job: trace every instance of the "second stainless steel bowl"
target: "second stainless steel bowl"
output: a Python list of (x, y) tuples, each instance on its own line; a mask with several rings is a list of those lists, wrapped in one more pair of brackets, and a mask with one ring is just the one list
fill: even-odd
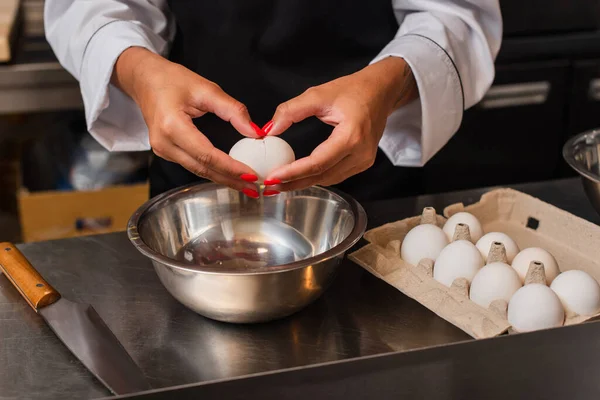
[(584, 132), (569, 139), (563, 147), (563, 156), (566, 161), (581, 177), (586, 194), (596, 211), (600, 214), (600, 129), (597, 129)]
[(361, 205), (347, 195), (318, 187), (255, 200), (217, 184), (207, 183), (176, 189), (148, 201), (131, 218), (128, 225), (129, 238), (139, 251), (150, 259), (162, 283), (175, 298), (191, 309), (212, 319), (238, 323), (261, 322), (283, 317), (298, 311), (316, 299), (329, 285), (345, 252), (361, 238), (366, 227), (366, 215)]

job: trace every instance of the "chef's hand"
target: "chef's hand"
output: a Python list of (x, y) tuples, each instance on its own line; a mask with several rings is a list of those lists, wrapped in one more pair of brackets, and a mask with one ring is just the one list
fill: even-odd
[(334, 185), (369, 168), (373, 165), (388, 116), (396, 109), (418, 97), (418, 89), (410, 68), (402, 58), (388, 57), (355, 73), (309, 89), (302, 94), (280, 105), (275, 112), (272, 122), (263, 127), (269, 135), (279, 135), (293, 124), (313, 116), (334, 127), (331, 135), (308, 156), (280, 168), (272, 173), (267, 180), (274, 184), (273, 189), (286, 191), (305, 188), (315, 185)]
[(247, 137), (258, 137), (262, 131), (252, 122), (245, 106), (225, 93), (218, 85), (196, 74), (182, 66), (171, 62), (162, 57), (142, 48), (132, 47), (123, 52), (115, 65), (112, 82), (131, 97), (139, 106), (149, 130), (149, 140), (154, 153), (166, 160), (178, 163), (196, 175), (241, 191), (252, 197), (258, 196), (254, 185), (248, 183), (256, 180), (256, 174), (252, 169), (213, 146), (207, 138), (197, 129), (192, 120), (207, 113), (213, 113), (222, 119), (231, 123), (236, 130)]

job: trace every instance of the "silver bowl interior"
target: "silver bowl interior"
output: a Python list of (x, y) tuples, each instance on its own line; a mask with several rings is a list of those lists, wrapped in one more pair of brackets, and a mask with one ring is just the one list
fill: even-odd
[(563, 149), (563, 155), (568, 164), (581, 175), (596, 182), (600, 182), (600, 164), (599, 160), (600, 146), (600, 128), (582, 133), (571, 138), (565, 145)]
[(336, 256), (344, 252), (361, 238), (366, 224), (366, 216), (361, 206), (349, 196), (319, 187), (314, 187), (300, 191), (283, 193), (277, 196), (251, 199), (233, 190), (211, 183), (195, 185), (165, 193), (142, 206), (131, 218), (128, 228), (129, 237), (143, 253), (154, 260), (173, 267), (219, 273), (228, 272), (271, 272), (275, 270), (299, 268)]
[(585, 193), (595, 210), (600, 214), (600, 138), (600, 129), (597, 129), (584, 132), (569, 139), (563, 147), (563, 156), (567, 163), (581, 176)]

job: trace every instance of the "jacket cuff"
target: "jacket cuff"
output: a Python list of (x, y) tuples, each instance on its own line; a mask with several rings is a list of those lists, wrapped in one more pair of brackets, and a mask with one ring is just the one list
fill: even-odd
[(464, 95), (460, 76), (452, 59), (442, 47), (427, 37), (415, 34), (407, 34), (396, 38), (389, 43), (371, 63), (375, 63), (389, 56), (402, 57), (411, 68), (419, 90), (419, 100), (412, 103), (394, 112), (388, 119), (380, 147), (395, 166), (422, 166), (442, 148), (460, 127), (464, 108)]
[(136, 103), (128, 96), (110, 84), (114, 66), (121, 53), (131, 47), (142, 47), (159, 54), (165, 50), (167, 42), (158, 36), (148, 31), (140, 24), (130, 21), (115, 20), (101, 27), (92, 37), (88, 43), (84, 53), (80, 74), (80, 86), (85, 107), (85, 113), (88, 130), (107, 150), (120, 151), (136, 151), (149, 149), (148, 132), (140, 110)]

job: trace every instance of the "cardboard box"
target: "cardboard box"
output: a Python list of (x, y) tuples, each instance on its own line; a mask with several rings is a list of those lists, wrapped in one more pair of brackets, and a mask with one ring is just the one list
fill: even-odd
[(149, 187), (147, 183), (141, 184), (116, 186), (94, 191), (54, 191), (30, 193), (25, 189), (21, 189), (18, 194), (19, 216), (22, 233), (22, 241), (27, 242), (40, 241), (112, 232), (125, 230), (128, 221), (131, 216), (149, 197)]
[(18, 19), (21, 17), (20, 8), (21, 0), (2, 0), (0, 3), (0, 62), (10, 62), (13, 51), (12, 46), (14, 43), (17, 30)]
[[(484, 194), (479, 202), (466, 207), (462, 204), (449, 205), (444, 211), (444, 216), (436, 215), (435, 223), (441, 227), (449, 216), (461, 211), (466, 211), (477, 217), (482, 224), (484, 232), (504, 232), (516, 242), (520, 249), (531, 247), (541, 247), (553, 254), (562, 272), (573, 269), (583, 270), (600, 282), (600, 251), (596, 240), (600, 237), (600, 227), (531, 196), (511, 189), (497, 189)], [(432, 262), (420, 262), (418, 266), (411, 265), (401, 259), (400, 254), (401, 243), (408, 231), (420, 223), (422, 217), (418, 216), (387, 224), (368, 231), (365, 235), (368, 245), (349, 255), (351, 259), (379, 278), (385, 281), (475, 338), (489, 338), (511, 331), (511, 327), (506, 317), (506, 310), (486, 309), (468, 299), (468, 287), (447, 287), (432, 278)], [(565, 325), (580, 323), (599, 316), (587, 317), (566, 313)]]

